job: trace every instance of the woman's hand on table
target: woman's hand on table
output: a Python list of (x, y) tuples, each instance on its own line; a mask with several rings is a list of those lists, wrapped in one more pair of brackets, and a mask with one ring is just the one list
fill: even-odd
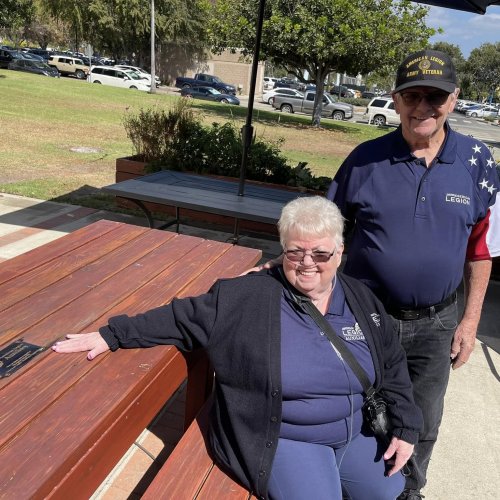
[(66, 335), (66, 340), (57, 342), (52, 346), (52, 350), (58, 353), (67, 353), (89, 351), (87, 355), (87, 359), (91, 360), (103, 353), (109, 350), (109, 347), (99, 332), (89, 332), (91, 333), (75, 334), (70, 334)]

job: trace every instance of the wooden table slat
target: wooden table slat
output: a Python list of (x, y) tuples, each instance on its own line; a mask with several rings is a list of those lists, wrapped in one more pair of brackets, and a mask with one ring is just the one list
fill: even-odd
[(24, 341), (43, 346), (50, 346), (58, 338), (68, 333), (76, 333), (81, 332), (105, 312), (119, 304), (133, 291), (152, 279), (166, 268), (171, 266), (179, 260), (179, 256), (188, 251), (199, 243), (194, 239), (181, 239), (177, 238), (172, 239), (172, 245), (161, 245), (122, 270), (103, 281), (103, 277), (106, 276), (106, 266), (96, 265), (93, 270), (97, 286), (91, 287), (75, 301), (69, 303), (56, 311), (49, 317), (29, 326), (20, 322), (27, 329), (23, 334)]
[[(127, 267), (134, 264), (136, 260), (148, 254), (162, 242), (154, 232), (148, 232), (126, 243), (110, 254), (107, 245), (100, 245), (98, 251), (93, 252), (89, 249), (94, 255), (90, 261), (84, 256), (75, 259), (68, 256), (67, 272), (62, 277), (62, 271), (58, 270), (59, 278), (56, 282), (49, 278), (50, 268), (43, 275), (47, 284), (53, 283), (48, 292), (46, 287), (37, 291), (19, 300), (23, 293), (24, 288), (18, 287), (19, 293), (14, 294), (4, 303), (11, 302), (15, 303), (0, 312), (0, 329), (3, 341), (8, 342), (23, 333), (24, 329), (31, 327), (35, 322), (39, 322), (49, 315), (75, 300), (89, 290), (100, 284), (99, 277), (104, 280)], [(97, 271), (99, 267), (103, 271)], [(18, 296), (14, 300), (13, 295)], [(38, 288), (42, 286), (40, 282)]]
[(16, 257), (3, 262), (0, 268), (0, 285), (14, 278), (16, 278), (62, 255), (70, 252), (83, 245), (87, 244), (97, 238), (101, 237), (108, 232), (116, 230), (123, 226), (119, 223), (105, 220), (101, 220), (93, 224), (84, 227), (53, 241), (24, 253)]
[(11, 281), (2, 285), (3, 294), (0, 298), (0, 312), (19, 301), (43, 289), (69, 275), (78, 269), (85, 266), (120, 247), (126, 242), (134, 239), (145, 232), (142, 228), (134, 226), (132, 230), (122, 227), (117, 229), (110, 234), (103, 235), (100, 239), (97, 248), (93, 245), (87, 244), (81, 245), (77, 252), (63, 255), (57, 260), (52, 260), (32, 270), (25, 273), (15, 281)]

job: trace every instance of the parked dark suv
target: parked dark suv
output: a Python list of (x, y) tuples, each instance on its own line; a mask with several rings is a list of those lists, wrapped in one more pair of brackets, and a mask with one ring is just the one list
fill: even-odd
[(22, 55), (20, 55), (17, 51), (13, 50), (4, 49), (0, 49), (0, 68), (7, 69), (9, 65), (13, 60), (18, 59), (22, 59)]

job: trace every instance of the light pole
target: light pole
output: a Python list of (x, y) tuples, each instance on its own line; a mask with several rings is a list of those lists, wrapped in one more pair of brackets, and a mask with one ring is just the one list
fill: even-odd
[(151, 78), (150, 93), (152, 94), (156, 93), (155, 70), (155, 13), (154, 0), (151, 0)]

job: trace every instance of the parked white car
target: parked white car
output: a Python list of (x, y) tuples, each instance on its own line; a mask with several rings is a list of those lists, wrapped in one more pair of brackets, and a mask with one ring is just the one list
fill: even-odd
[(499, 110), (496, 106), (484, 105), (480, 107), (472, 107), (465, 112), (466, 116), (483, 118), (488, 117), (499, 117)]
[(381, 97), (374, 97), (369, 103), (364, 114), (364, 118), (368, 120), (368, 122), (378, 126), (391, 125), (400, 125), (400, 118), (396, 111), (392, 97), (387, 98)]
[(279, 79), (272, 77), (264, 77), (263, 80), (263, 86), (264, 90), (266, 90), (273, 89), (275, 82)]
[(274, 101), (274, 97), (277, 95), (281, 96), (298, 97), (303, 98), (304, 96), (303, 92), (301, 92), (295, 89), (289, 88), (277, 88), (268, 91), (264, 93), (262, 97), (262, 101), (271, 105), (272, 106)]
[[(151, 83), (151, 74), (149, 73), (145, 70), (139, 67), (127, 65), (116, 65), (115, 67), (124, 69), (134, 71), (147, 80), (148, 80), (148, 83)], [(157, 87), (159, 87), (161, 83), (159, 77), (155, 75), (155, 82)]]
[(108, 85), (124, 88), (136, 89), (148, 92), (150, 91), (151, 86), (147, 80), (138, 76), (136, 72), (115, 67), (105, 66), (92, 66), (91, 71), (89, 75), (89, 79), (92, 83)]

